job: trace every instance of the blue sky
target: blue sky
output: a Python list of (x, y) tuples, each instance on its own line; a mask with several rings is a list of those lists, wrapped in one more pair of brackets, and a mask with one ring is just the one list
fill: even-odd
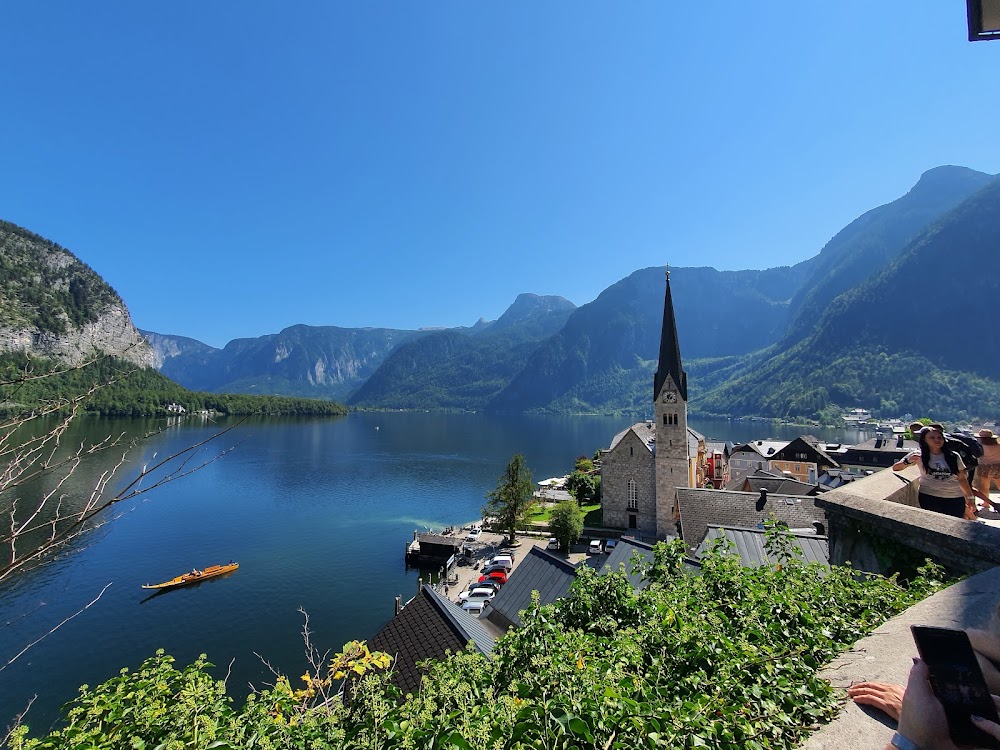
[(636, 269), (656, 265), (764, 268), (804, 261), (857, 215), (904, 194), (927, 169), (947, 163), (998, 173), (1000, 43), (968, 43), (962, 0), (830, 3), (536, 2), (227, 1), (158, 3), (9, 0), (0, 5), (0, 145), (0, 216), (68, 247), (118, 289), (140, 328), (197, 338), (215, 346), (296, 324), (397, 327), (469, 325), (498, 317), (520, 292), (562, 295), (581, 305)]

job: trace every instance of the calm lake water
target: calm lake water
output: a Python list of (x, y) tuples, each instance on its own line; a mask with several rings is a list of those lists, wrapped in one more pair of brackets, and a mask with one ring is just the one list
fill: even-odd
[[(308, 611), (314, 644), (337, 651), (345, 641), (373, 636), (393, 615), (394, 596), (415, 594), (419, 571), (405, 569), (402, 550), (415, 529), (465, 523), (478, 517), (485, 498), (513, 453), (523, 452), (536, 480), (569, 472), (575, 457), (608, 445), (613, 434), (634, 421), (628, 418), (493, 416), (474, 414), (365, 413), (334, 419), (265, 420), (245, 423), (201, 454), (206, 458), (238, 442), (237, 449), (185, 479), (155, 490), (53, 561), (26, 574), (0, 593), (0, 667), (31, 641), (86, 605), (110, 582), (101, 600), (38, 644), (0, 673), (0, 728), (38, 695), (26, 719), (36, 735), (56, 721), (59, 706), (74, 697), (79, 685), (100, 683), (163, 648), (183, 665), (205, 652), (222, 678), (232, 661), (229, 687), (236, 698), (271, 678), (258, 655), (293, 678), (305, 671), (299, 607)], [(749, 422), (693, 421), (691, 425), (711, 439), (795, 438), (803, 428)], [(140, 586), (232, 558), (242, 565), (234, 575), (150, 597)], [(220, 429), (191, 420), (146, 441), (136, 458), (167, 455)], [(136, 420), (90, 420), (79, 424), (74, 440), (123, 431), (139, 435), (158, 425)], [(825, 439), (854, 441), (858, 435), (816, 428), (809, 432)], [(99, 464), (78, 473), (77, 493), (97, 479)]]

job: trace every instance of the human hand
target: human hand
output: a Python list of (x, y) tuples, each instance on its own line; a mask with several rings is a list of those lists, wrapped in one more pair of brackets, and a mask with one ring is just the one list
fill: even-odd
[(882, 711), (895, 721), (899, 721), (905, 689), (902, 685), (876, 682), (862, 682), (848, 688), (847, 693), (857, 704), (871, 706)]
[[(995, 722), (991, 721), (979, 716), (973, 715), (972, 718), (973, 723), (982, 731), (997, 739), (1000, 739), (1000, 725)], [(1000, 696), (992, 695), (993, 701), (996, 708), (1000, 713)]]
[(957, 745), (951, 740), (944, 708), (933, 692), (929, 680), (929, 672), (926, 664), (921, 659), (914, 659), (914, 664), (910, 672), (908, 681), (903, 697), (898, 732), (921, 748), (940, 750), (958, 750)]

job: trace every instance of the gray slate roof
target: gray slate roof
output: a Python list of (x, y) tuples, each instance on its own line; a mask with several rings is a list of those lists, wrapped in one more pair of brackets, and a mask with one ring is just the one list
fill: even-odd
[(576, 576), (576, 570), (574, 566), (563, 559), (537, 547), (532, 547), (511, 573), (508, 581), (494, 599), (487, 611), (487, 618), (494, 624), (504, 630), (519, 626), (521, 622), (519, 613), (530, 606), (532, 592), (538, 590), (541, 605), (549, 604), (566, 596)]
[(417, 667), (417, 663), (429, 659), (441, 659), (449, 652), (462, 651), (471, 640), (480, 653), (489, 656), (495, 645), (495, 639), (485, 624), (428, 586), (424, 586), (419, 593), (370, 640), (368, 645), (371, 649), (388, 653), (395, 658), (393, 666), (393, 681), (405, 694), (418, 689), (423, 672)]
[[(617, 572), (624, 566), (625, 576), (636, 591), (644, 589), (650, 582), (635, 571), (636, 555), (640, 559), (637, 561), (650, 566), (654, 563), (653, 545), (630, 537), (622, 537), (618, 542), (614, 550), (606, 557), (588, 558), (585, 563), (602, 573)], [(685, 569), (689, 572), (699, 572), (700, 566), (697, 560), (686, 558), (684, 562)], [(677, 537), (668, 537), (665, 541), (671, 541)]]
[(762, 489), (766, 489), (770, 493), (790, 495), (814, 495), (818, 493), (819, 489), (817, 485), (808, 483), (758, 468), (754, 473), (733, 481), (728, 484), (725, 489), (747, 492), (758, 492)]
[[(765, 548), (765, 530), (753, 528), (735, 528), (710, 525), (704, 539), (695, 554), (698, 558), (704, 555), (710, 545), (718, 538), (724, 538), (731, 542), (743, 565), (747, 567), (754, 567), (781, 562), (770, 557)], [(829, 550), (828, 537), (819, 535), (790, 532), (794, 538), (794, 542), (802, 549), (801, 559), (808, 563), (817, 562), (829, 568)]]
[(682, 536), (689, 548), (696, 548), (705, 536), (709, 525), (743, 528), (756, 528), (773, 515), (793, 528), (805, 528), (820, 522), (826, 529), (827, 521), (825, 512), (816, 506), (816, 497), (764, 493), (755, 493), (693, 488), (677, 488), (677, 494)]

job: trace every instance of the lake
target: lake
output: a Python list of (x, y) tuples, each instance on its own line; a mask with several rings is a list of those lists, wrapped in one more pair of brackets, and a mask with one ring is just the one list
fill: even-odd
[[(190, 476), (149, 493), (49, 563), (27, 573), (0, 592), (0, 666), (36, 638), (82, 608), (111, 583), (101, 599), (0, 672), (0, 726), (4, 726), (37, 695), (26, 720), (36, 736), (57, 718), (59, 705), (74, 697), (80, 683), (98, 684), (163, 648), (183, 665), (205, 652), (222, 678), (228, 669), (230, 693), (240, 699), (252, 684), (263, 685), (272, 679), (262, 659), (293, 678), (305, 670), (300, 607), (308, 612), (315, 645), (335, 651), (348, 640), (371, 637), (393, 616), (395, 595), (408, 599), (415, 593), (419, 571), (405, 569), (402, 553), (414, 530), (463, 524), (479, 517), (485, 497), (514, 453), (523, 452), (536, 480), (569, 472), (576, 457), (608, 446), (613, 435), (634, 420), (626, 417), (546, 417), (419, 413), (355, 413), (342, 418), (249, 420), (201, 453), (204, 459), (237, 443), (234, 450)], [(691, 420), (693, 427), (712, 439), (795, 438), (805, 429), (769, 423)], [(144, 441), (135, 460), (167, 455), (218, 431), (221, 426), (190, 419)], [(242, 567), (230, 576), (151, 596), (140, 585), (167, 580), (188, 570), (237, 560)], [(140, 435), (164, 422), (81, 419), (68, 443), (118, 432)], [(79, 471), (73, 491), (88, 492), (110, 455)], [(853, 442), (861, 437), (853, 432), (811, 429), (811, 433), (828, 440)]]

